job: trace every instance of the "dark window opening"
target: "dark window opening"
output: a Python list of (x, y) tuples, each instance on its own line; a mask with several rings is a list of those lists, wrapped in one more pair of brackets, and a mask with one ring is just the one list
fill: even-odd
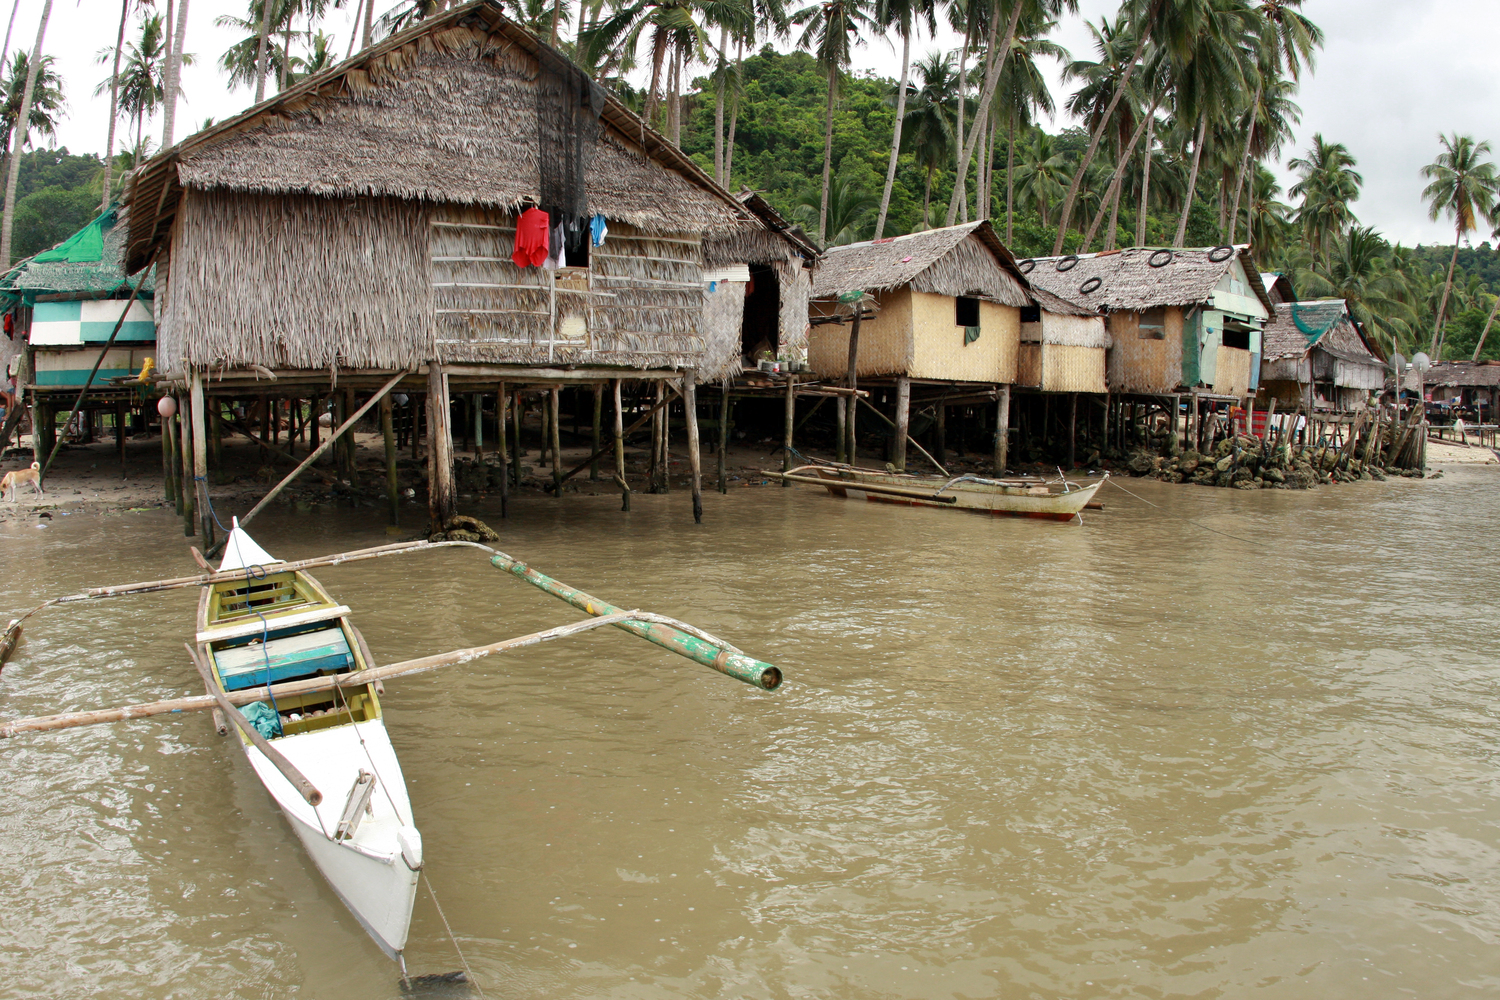
[(1250, 332), (1248, 328), (1234, 328), (1226, 326), (1223, 331), (1221, 343), (1225, 347), (1234, 348), (1248, 351), (1250, 347)]
[(570, 221), (564, 224), (564, 246), (566, 267), (588, 267), (591, 238), (588, 219)]
[(1037, 305), (1028, 305), (1020, 308), (1020, 323), (1039, 323), (1041, 320), (1041, 308)]
[(956, 325), (962, 327), (978, 327), (980, 323), (980, 307), (978, 298), (966, 297), (957, 297), (955, 301), (956, 305)]
[(774, 361), (779, 355), (779, 313), (780, 305), (779, 282), (775, 271), (772, 267), (751, 265), (750, 280), (746, 290), (742, 327), (742, 355), (747, 365), (753, 367), (765, 356)]
[(1144, 310), (1139, 315), (1139, 325), (1138, 334), (1140, 339), (1165, 340), (1165, 309), (1161, 307)]

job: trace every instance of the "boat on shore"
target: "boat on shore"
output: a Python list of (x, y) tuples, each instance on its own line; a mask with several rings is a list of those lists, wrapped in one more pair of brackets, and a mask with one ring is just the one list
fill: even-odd
[(276, 568), (281, 562), (262, 550), (236, 523), (227, 540), (218, 573), (237, 576), (205, 587), (199, 603), (196, 644), (200, 664), (206, 665), (210, 682), (226, 695), (249, 688), (265, 689), (270, 698), (244, 706), (242, 711), (263, 740), (236, 729), (249, 763), (336, 894), (386, 955), (402, 963), (422, 860), (422, 841), (414, 820), (402, 772), (381, 717), (378, 681), (277, 697), (267, 685), (354, 672), (374, 667), (363, 639), (349, 620), (349, 613), (306, 570)]
[(783, 473), (766, 473), (790, 482), (826, 487), (831, 495), (875, 502), (960, 509), (997, 516), (1016, 516), (1067, 521), (1080, 516), (1105, 479), (1081, 486), (1062, 478), (1052, 481), (1027, 478), (997, 480), (971, 476), (946, 477), (881, 471), (834, 464), (803, 465)]

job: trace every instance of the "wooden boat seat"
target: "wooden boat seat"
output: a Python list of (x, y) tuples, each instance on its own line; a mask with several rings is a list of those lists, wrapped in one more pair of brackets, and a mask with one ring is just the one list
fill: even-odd
[(268, 680), (276, 682), (323, 673), (329, 674), (355, 668), (355, 660), (343, 630), (335, 624), (334, 627), (274, 637), (263, 643), (253, 641), (215, 651), (215, 661), (226, 690), (234, 690), (266, 684)]

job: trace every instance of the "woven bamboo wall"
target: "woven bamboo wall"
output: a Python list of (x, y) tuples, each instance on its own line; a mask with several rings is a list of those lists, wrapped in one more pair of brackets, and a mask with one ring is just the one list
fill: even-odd
[(1044, 391), (1102, 393), (1107, 391), (1105, 363), (1105, 350), (1101, 347), (1083, 347), (1042, 343), (1041, 348), (1041, 387)]
[(696, 367), (703, 362), (705, 309), (698, 239), (679, 235), (645, 234), (624, 223), (612, 224), (604, 246), (592, 249), (587, 267), (570, 267), (554, 271), (514, 265), (515, 215), (502, 210), (446, 205), (433, 208), (431, 243), (438, 351), (443, 360), (521, 364), (599, 364), (635, 367)]
[(1041, 345), (1039, 341), (1024, 341), (1019, 344), (1014, 385), (1039, 388), (1041, 379)]
[(907, 374), (921, 378), (991, 383), (1012, 381), (1020, 333), (1019, 308), (980, 301), (980, 337), (972, 343), (965, 344), (964, 329), (956, 324), (956, 302), (955, 297), (912, 291), (913, 339), (912, 359)]
[(700, 334), (706, 345), (699, 367), (699, 377), (704, 380), (720, 379), (733, 367), (737, 374), (742, 352), (741, 334), (743, 323), (747, 282), (718, 281), (713, 292), (706, 294), (702, 315)]
[(1113, 391), (1152, 393), (1171, 393), (1182, 383), (1182, 310), (1176, 306), (1165, 309), (1164, 333), (1160, 339), (1150, 337), (1142, 339), (1140, 333), (1140, 313), (1133, 311), (1119, 311), (1109, 314), (1108, 327), (1112, 342), (1108, 358), (1108, 384)]
[[(877, 315), (861, 322), (857, 375), (864, 376), (905, 374), (910, 370), (912, 346), (912, 293), (904, 287), (876, 295)], [(819, 378), (841, 378), (847, 375), (850, 325), (846, 322), (841, 324), (821, 324), (811, 328), (809, 336), (809, 365)], [(812, 306), (815, 315), (848, 315), (849, 307), (821, 299)]]
[(159, 370), (261, 364), (269, 368), (404, 367), (431, 356), (433, 296), (429, 270), (426, 208), (388, 198), (328, 199), (305, 196), (268, 196), (218, 191), (185, 191), (175, 220), (169, 283), (158, 334)]
[(1246, 395), (1251, 391), (1250, 379), (1252, 356), (1250, 351), (1218, 345), (1215, 365), (1213, 390), (1216, 394), (1227, 395)]
[(1263, 378), (1256, 396), (1257, 405), (1261, 407), (1267, 406), (1272, 398), (1276, 398), (1278, 410), (1292, 410), (1305, 402), (1305, 384), (1291, 380), (1267, 380)]
[(775, 268), (780, 284), (779, 352), (789, 360), (804, 362), (808, 361), (809, 343), (809, 304), (812, 282), (811, 271), (802, 266), (801, 258), (794, 258), (776, 263)]

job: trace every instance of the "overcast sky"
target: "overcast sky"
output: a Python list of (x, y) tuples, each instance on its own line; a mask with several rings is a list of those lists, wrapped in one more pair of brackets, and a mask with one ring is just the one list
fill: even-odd
[[(1500, 55), (1491, 42), (1500, 19), (1500, 0), (1306, 0), (1304, 11), (1324, 29), (1327, 39), (1313, 75), (1305, 76), (1297, 101), (1304, 110), (1291, 155), (1306, 148), (1315, 131), (1349, 147), (1365, 180), (1363, 197), (1353, 208), (1362, 223), (1374, 225), (1394, 242), (1452, 242), (1448, 221), (1429, 222), (1421, 197), (1420, 168), (1437, 156), (1437, 133), (1457, 131), (1500, 142)], [(95, 62), (99, 51), (114, 44), (119, 6), (99, 0), (55, 0), (45, 46), (65, 81), (69, 104), (57, 141), (75, 152), (102, 152), (107, 127), (108, 95), (93, 97), (94, 88), (109, 72)], [(184, 72), (185, 105), (179, 105), (179, 138), (211, 117), (221, 121), (246, 107), (254, 94), (245, 90), (229, 92), (216, 61), (237, 35), (212, 23), (225, 12), (243, 16), (245, 5), (196, 0), (190, 6), (187, 49), (198, 61)], [(855, 53), (855, 66), (894, 76), (899, 72), (899, 50), (877, 39)], [(43, 0), (21, 0), (11, 47), (31, 48)], [(1054, 37), (1080, 57), (1094, 58), (1082, 18), (1067, 18)], [(322, 29), (335, 37), (340, 57), (349, 41), (354, 0), (348, 0), (345, 10), (332, 10)], [(1095, 21), (1113, 14), (1119, 4), (1110, 0), (1081, 0), (1082, 16)], [(955, 38), (919, 39), (913, 57), (937, 47), (954, 47)], [(375, 0), (377, 13), (386, 10), (390, 0)], [(152, 131), (161, 140), (159, 121)]]

